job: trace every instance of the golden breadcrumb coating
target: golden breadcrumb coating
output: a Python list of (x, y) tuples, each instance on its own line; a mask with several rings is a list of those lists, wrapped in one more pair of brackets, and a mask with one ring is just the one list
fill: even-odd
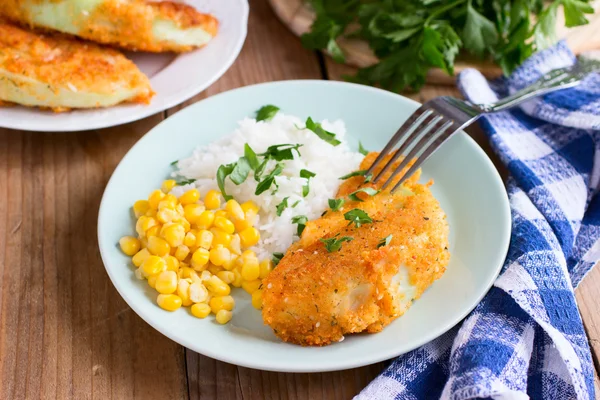
[(62, 35), (54, 35), (34, 33), (0, 21), (0, 101), (47, 108), (57, 111), (63, 111), (73, 108), (89, 108), (111, 106), (122, 102), (149, 103), (153, 94), (148, 78), (129, 60), (116, 50), (105, 48)]
[(155, 2), (140, 0), (1, 0), (0, 5), (0, 15), (15, 22), (33, 27), (49, 29), (71, 34), (99, 43), (118, 46), (126, 49), (153, 52), (184, 52), (203, 46), (217, 34), (218, 22), (213, 16), (201, 13), (189, 5), (167, 1)]
[[(361, 203), (346, 203), (342, 211), (329, 211), (321, 220), (327, 220), (322, 229), (313, 228), (312, 240), (306, 240), (303, 246), (290, 248), (278, 265), (263, 282), (263, 319), (282, 340), (301, 345), (325, 345), (341, 340), (346, 333), (378, 332), (409, 308), (413, 299), (417, 299), (434, 281), (442, 276), (449, 261), (448, 242), (448, 227), (445, 215), (427, 185), (418, 184), (413, 176), (408, 183), (408, 188), (394, 195), (384, 191)], [(367, 209), (373, 221), (358, 228), (343, 219), (343, 214), (354, 208)], [(332, 238), (350, 236), (352, 241), (344, 242), (339, 251), (329, 252), (320, 238)], [(364, 179), (359, 177), (349, 181), (340, 188), (340, 194), (352, 193)], [(368, 167), (377, 154), (369, 154), (360, 169)], [(390, 234), (392, 238), (388, 245), (378, 246)]]

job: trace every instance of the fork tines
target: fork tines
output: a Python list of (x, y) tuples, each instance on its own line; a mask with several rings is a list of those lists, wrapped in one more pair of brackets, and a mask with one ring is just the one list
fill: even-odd
[[(367, 172), (367, 174), (372, 174), (379, 164), (393, 151), (396, 152), (374, 178), (372, 182), (377, 182), (394, 164), (400, 156), (405, 156), (382, 186), (385, 190), (395, 179), (399, 179), (390, 192), (396, 191), (422, 164), (456, 129), (454, 121), (432, 109), (427, 103), (416, 110), (400, 128), (380, 153)], [(398, 176), (409, 164), (414, 158), (415, 160), (412, 166), (402, 175)]]

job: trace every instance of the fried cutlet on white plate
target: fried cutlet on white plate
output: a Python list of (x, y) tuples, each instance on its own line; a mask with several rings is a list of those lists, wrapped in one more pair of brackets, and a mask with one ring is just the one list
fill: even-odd
[(0, 21), (0, 103), (13, 103), (29, 106), (35, 106), (60, 111), (77, 108), (89, 108), (108, 107), (124, 102), (149, 103), (153, 93), (149, 80), (133, 63), (116, 50), (103, 47), (63, 35), (40, 34)]
[(168, 1), (153, 2), (142, 0), (0, 0), (0, 15), (14, 22), (32, 27), (48, 29), (70, 34), (99, 43), (112, 45), (127, 49), (151, 52), (185, 52), (205, 45), (217, 34), (218, 22), (213, 16), (201, 13), (191, 6), (185, 4)]

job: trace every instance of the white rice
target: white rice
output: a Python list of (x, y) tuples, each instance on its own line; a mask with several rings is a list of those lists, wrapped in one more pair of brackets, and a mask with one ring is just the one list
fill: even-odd
[[(334, 198), (341, 182), (340, 177), (357, 169), (363, 157), (360, 153), (351, 151), (344, 139), (346, 132), (343, 121), (328, 122), (322, 121), (323, 128), (336, 134), (336, 138), (343, 143), (333, 146), (320, 138), (314, 132), (302, 128), (306, 125), (299, 118), (279, 113), (272, 120), (257, 122), (253, 119), (247, 118), (239, 122), (239, 127), (233, 133), (207, 145), (197, 148), (189, 158), (179, 160), (177, 164), (178, 169), (172, 176), (196, 179), (194, 183), (173, 188), (172, 193), (178, 196), (193, 187), (199, 189), (202, 196), (210, 189), (218, 190), (216, 173), (219, 166), (237, 161), (244, 153), (244, 146), (247, 142), (256, 153), (263, 153), (270, 146), (278, 144), (301, 144), (299, 157), (294, 150), (295, 160), (284, 160), (285, 166), (282, 174), (274, 178), (279, 187), (273, 194), (275, 186), (256, 197), (255, 192), (257, 183), (252, 172), (246, 181), (237, 186), (227, 177), (225, 187), (227, 194), (231, 195), (240, 203), (251, 200), (261, 207), (256, 225), (262, 238), (255, 249), (260, 259), (269, 258), (275, 252), (285, 253), (288, 247), (297, 239), (297, 225), (290, 221), (295, 216), (304, 215), (310, 220), (318, 218), (328, 207), (328, 199)], [(317, 174), (310, 179), (310, 191), (306, 197), (302, 197), (302, 189), (307, 180), (298, 176), (303, 168)], [(282, 202), (288, 196), (288, 206), (279, 217), (276, 213), (276, 206)], [(264, 175), (272, 170), (275, 162), (270, 161)]]

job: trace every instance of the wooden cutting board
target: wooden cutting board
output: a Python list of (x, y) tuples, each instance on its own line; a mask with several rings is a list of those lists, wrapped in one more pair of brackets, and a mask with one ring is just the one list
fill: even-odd
[[(588, 16), (590, 24), (570, 29), (564, 27), (564, 18), (561, 10), (559, 11), (557, 21), (557, 38), (565, 39), (576, 55), (593, 50), (600, 50), (600, 1), (593, 2), (596, 13)], [(269, 0), (274, 11), (280, 20), (296, 35), (300, 36), (308, 31), (315, 17), (314, 12), (308, 7), (303, 0)], [(355, 39), (341, 39), (337, 42), (346, 55), (346, 63), (353, 66), (362, 67), (373, 65), (378, 61), (366, 42)], [(502, 75), (501, 69), (493, 63), (474, 60), (461, 60), (456, 62), (455, 69), (456, 74), (466, 68), (476, 68), (489, 78), (494, 78)], [(427, 78), (428, 83), (443, 84), (454, 84), (455, 79), (436, 68), (429, 71)]]

